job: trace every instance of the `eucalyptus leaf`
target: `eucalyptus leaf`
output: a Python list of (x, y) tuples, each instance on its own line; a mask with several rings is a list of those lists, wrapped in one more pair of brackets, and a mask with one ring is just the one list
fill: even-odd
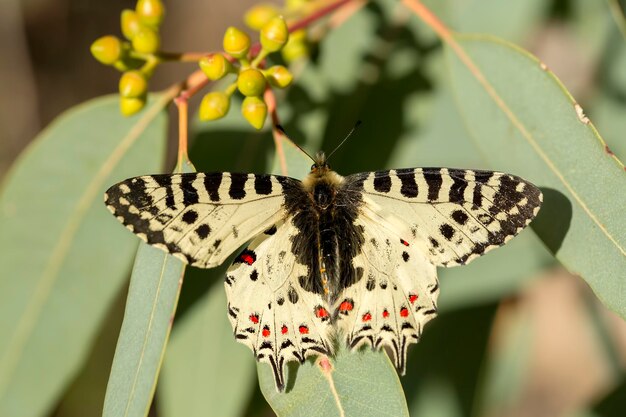
[(272, 371), (269, 365), (265, 364), (258, 366), (259, 381), (263, 394), (270, 404), (278, 417), (288, 416), (293, 417), (373, 416), (408, 417), (408, 411), (405, 398), (396, 372), (388, 358), (383, 354), (366, 349), (359, 352), (352, 352), (340, 346), (335, 358), (331, 360), (334, 368), (330, 375), (334, 385), (335, 396), (330, 384), (317, 363), (311, 360), (300, 366), (294, 363), (288, 365), (286, 393), (278, 393), (275, 388)]
[[(113, 362), (104, 403), (103, 417), (113, 416), (140, 417), (146, 416), (150, 409), (179, 298), (185, 269), (183, 262), (161, 250), (142, 242), (139, 247), (132, 272), (124, 317)], [(176, 172), (190, 173), (195, 171), (195, 167), (187, 158), (183, 158), (176, 167)]]
[[(606, 151), (606, 145), (580, 107), (554, 75), (530, 54), (506, 42), (488, 36), (456, 36), (456, 41), (476, 67), (470, 70), (466, 61), (462, 61), (456, 53), (448, 48), (448, 60), (457, 97), (467, 128), (494, 168), (505, 167), (543, 187), (545, 199), (541, 212), (533, 224), (533, 228), (546, 245), (570, 271), (583, 277), (606, 306), (626, 317), (626, 288), (623, 284), (626, 268), (626, 216), (622, 215), (626, 202), (626, 174), (622, 163)], [(477, 81), (477, 76), (483, 77), (483, 83)]]
[(107, 97), (93, 100), (70, 110), (53, 122), (20, 157), (5, 179), (0, 196), (0, 261), (3, 271), (0, 283), (0, 415), (25, 417), (43, 415), (49, 410), (78, 371), (86, 357), (102, 321), (126, 279), (136, 241), (134, 237), (120, 226), (108, 212), (102, 202), (103, 192), (113, 183), (130, 176), (157, 170), (164, 153), (164, 136), (166, 129), (166, 116), (162, 110), (172, 97), (157, 95), (140, 115), (129, 118), (119, 116), (118, 97)]
[(226, 316), (226, 299), (223, 284), (224, 268), (218, 268), (207, 272), (203, 271), (203, 276), (194, 278), (208, 279), (208, 275), (215, 275), (217, 283), (195, 304), (182, 320), (176, 322), (163, 366), (162, 379), (158, 387), (160, 409), (165, 417), (185, 416), (190, 417), (213, 415), (218, 416), (241, 416), (253, 387), (249, 382), (253, 378), (255, 361), (249, 349), (235, 341), (231, 325)]
[(122, 325), (105, 397), (103, 417), (140, 417), (147, 416), (150, 407), (176, 307), (184, 270), (184, 263), (159, 249), (142, 242), (139, 247), (135, 261)]

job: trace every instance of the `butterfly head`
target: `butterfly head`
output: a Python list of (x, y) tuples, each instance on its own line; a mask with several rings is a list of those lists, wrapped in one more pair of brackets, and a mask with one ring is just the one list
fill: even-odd
[(326, 174), (330, 170), (325, 153), (322, 151), (318, 151), (315, 156), (314, 163), (311, 167), (311, 174), (319, 176)]

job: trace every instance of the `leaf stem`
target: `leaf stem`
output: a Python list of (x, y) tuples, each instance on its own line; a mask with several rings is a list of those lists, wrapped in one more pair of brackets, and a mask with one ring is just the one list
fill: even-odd
[(188, 98), (179, 96), (174, 101), (178, 108), (178, 124), (179, 128), (178, 145), (178, 155), (176, 168), (176, 172), (183, 172), (183, 165), (189, 161), (188, 152)]
[(282, 144), (283, 132), (277, 127), (281, 124), (278, 116), (275, 96), (273, 91), (269, 88), (266, 88), (264, 95), (264, 100), (268, 107), (268, 113), (270, 114), (272, 121), (272, 133), (276, 149), (276, 153), (279, 160), (282, 175), (288, 175), (288, 171), (285, 153)]
[(307, 27), (311, 24), (341, 7), (347, 4), (356, 1), (354, 0), (339, 0), (317, 10), (310, 15), (288, 26), (289, 34), (300, 29)]
[(209, 52), (188, 52), (184, 53), (168, 52), (164, 52), (162, 51), (157, 54), (158, 58), (164, 61), (194, 62), (198, 62), (202, 58), (210, 54)]

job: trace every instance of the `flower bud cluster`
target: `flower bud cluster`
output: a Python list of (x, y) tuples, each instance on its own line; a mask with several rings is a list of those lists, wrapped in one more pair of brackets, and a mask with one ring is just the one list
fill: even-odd
[(103, 36), (92, 43), (91, 48), (92, 55), (103, 64), (113, 66), (122, 73), (119, 83), (120, 103), (120, 110), (123, 115), (129, 116), (138, 112), (145, 106), (148, 88), (148, 81), (160, 60), (158, 56), (161, 41), (159, 32), (159, 28), (165, 15), (165, 9), (161, 0), (138, 0), (134, 10), (128, 9), (121, 11), (121, 30), (125, 40), (112, 35)]
[(268, 109), (263, 97), (267, 87), (285, 88), (292, 83), (293, 76), (285, 66), (277, 65), (264, 69), (262, 64), (265, 58), (271, 53), (281, 51), (289, 41), (289, 32), (285, 21), (272, 6), (256, 6), (246, 16), (246, 22), (253, 28), (259, 31), (261, 48), (255, 56), (251, 56), (251, 40), (248, 34), (234, 27), (229, 27), (224, 34), (223, 43), (224, 53), (215, 53), (202, 58), (199, 63), (200, 68), (210, 80), (217, 81), (230, 74), (236, 74), (236, 81), (223, 91), (213, 91), (204, 96), (200, 106), (199, 115), (202, 120), (214, 120), (224, 117), (230, 109), (230, 100), (233, 93), (237, 90), (245, 97), (242, 104), (241, 110), (244, 117), (255, 129), (261, 129), (267, 117)]

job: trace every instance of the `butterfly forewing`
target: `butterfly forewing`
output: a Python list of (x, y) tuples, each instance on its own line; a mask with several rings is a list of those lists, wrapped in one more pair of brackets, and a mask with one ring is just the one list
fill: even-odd
[(497, 172), (440, 168), (413, 168), (357, 174), (346, 178), (348, 183), (360, 186), (372, 205), (377, 205), (386, 209), (404, 222), (410, 236), (433, 263), (439, 266), (452, 266), (464, 264), (494, 248), (502, 245), (528, 225), (538, 212), (542, 199), (541, 191), (530, 183), (516, 176)]
[(105, 195), (105, 203), (111, 212), (129, 229), (148, 243), (163, 249), (192, 265), (205, 268), (220, 265), (234, 251), (252, 237), (274, 224), (286, 215), (282, 208), (284, 200), (282, 183), (293, 181), (289, 178), (266, 175), (223, 173), (188, 173), (184, 174), (141, 176), (128, 179), (111, 187)]

